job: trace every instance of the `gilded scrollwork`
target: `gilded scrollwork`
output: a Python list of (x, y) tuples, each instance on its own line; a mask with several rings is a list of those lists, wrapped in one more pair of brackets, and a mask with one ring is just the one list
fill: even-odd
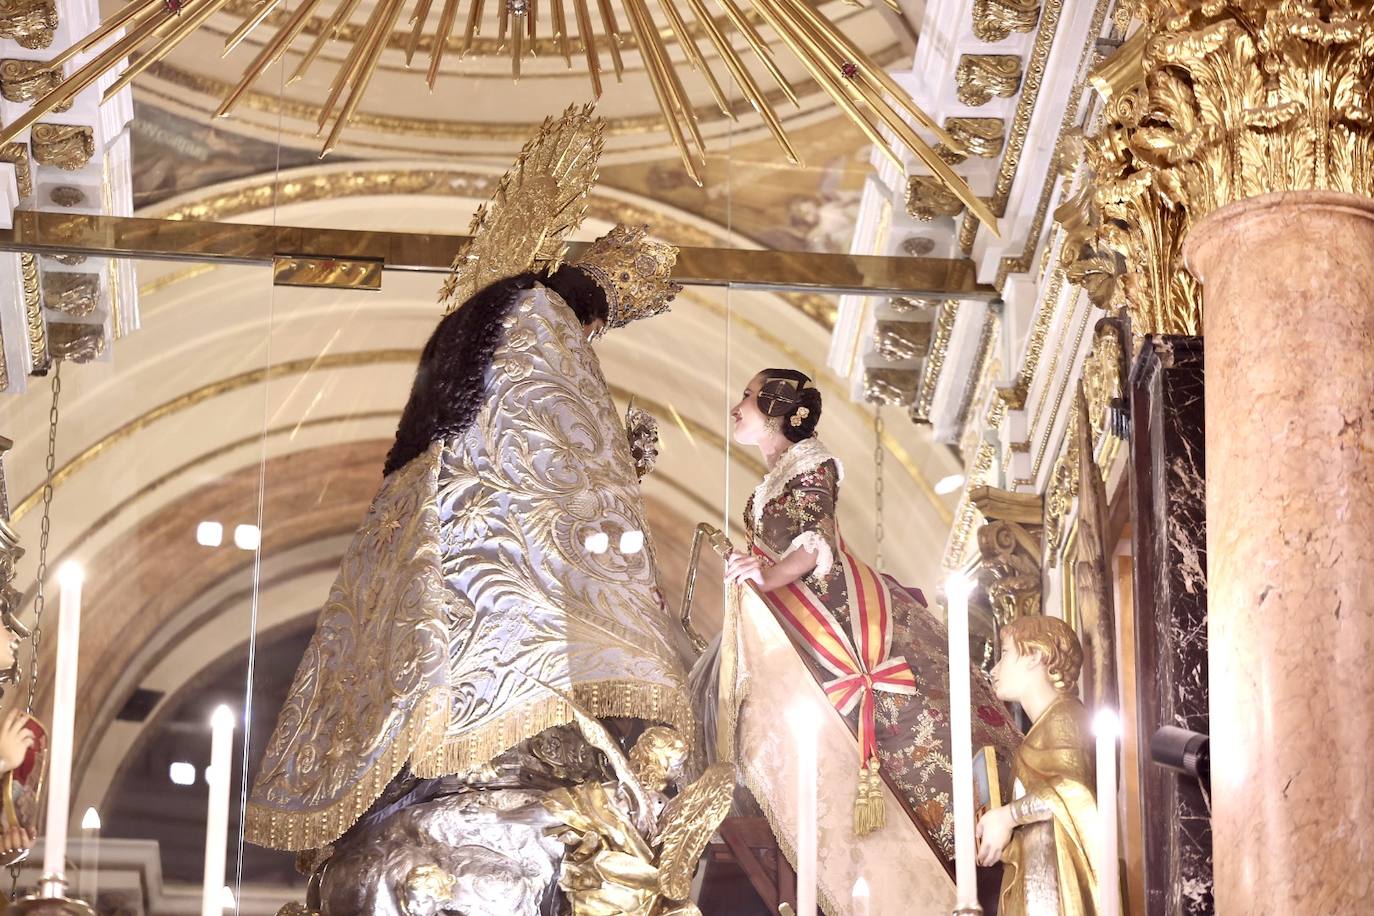
[(1120, 291), (1138, 333), (1200, 334), (1203, 325), (1200, 290), (1183, 265), (1182, 244), (1192, 224), (1226, 204), (1265, 193), (1305, 190), (1330, 190), (1374, 195), (1374, 121), (1368, 109), (1368, 87), (1374, 84), (1373, 12), (1368, 4), (1323, 4), (1310, 0), (1265, 4), (1236, 1), (1167, 3), (1140, 3), (1139, 17), (1146, 20), (1139, 39), (1128, 43), (1094, 75), (1093, 83), (1107, 101), (1106, 123), (1087, 145), (1088, 161), (1096, 176), (1097, 247), (1126, 259)]
[(874, 350), (886, 360), (903, 361), (917, 359), (928, 350), (931, 334), (931, 326), (928, 322), (881, 320), (875, 323), (874, 340)]
[(946, 119), (944, 127), (968, 154), (982, 158), (996, 158), (1004, 146), (1006, 128), (1003, 118), (954, 116)]
[(930, 175), (916, 174), (908, 178), (906, 197), (906, 207), (908, 214), (919, 220), (928, 222), (940, 218), (957, 216), (965, 207), (957, 196), (950, 192), (938, 178)]
[(58, 22), (58, 13), (55, 0), (0, 0), (0, 38), (12, 40), (26, 49), (43, 49), (51, 45)]
[(1052, 468), (1044, 499), (1044, 535), (1045, 563), (1052, 568), (1056, 566), (1064, 546), (1067, 533), (1066, 521), (1078, 493), (1080, 464), (1078, 427), (1080, 422), (1079, 411), (1070, 411), (1064, 438), (1064, 445)]
[[(11, 102), (29, 102), (56, 88), (62, 81), (61, 68), (51, 68), (46, 62), (17, 59), (0, 59), (0, 96)], [(69, 110), (72, 104), (70, 100), (56, 107), (54, 111), (61, 112)]]
[(88, 363), (100, 357), (105, 352), (106, 340), (103, 325), (55, 321), (48, 324), (48, 348), (53, 359), (60, 359), (76, 363)]
[(1039, 0), (975, 0), (972, 12), (974, 34), (979, 40), (990, 43), (1000, 42), (1014, 33), (1030, 32), (1034, 28), (1040, 13)]
[(864, 374), (864, 398), (866, 402), (891, 406), (905, 406), (912, 402), (919, 379), (919, 371), (911, 369), (874, 368), (866, 368)]
[(963, 54), (960, 59), (956, 72), (957, 96), (962, 103), (974, 107), (984, 105), (995, 97), (1012, 98), (1020, 87), (1023, 66), (1021, 58), (1015, 55), (985, 54)]
[(101, 286), (99, 274), (44, 271), (42, 278), (43, 302), (45, 307), (73, 317), (87, 317), (95, 313), (99, 305)]
[(35, 162), (68, 171), (76, 171), (85, 167), (94, 153), (94, 131), (90, 126), (46, 123), (34, 124), (31, 135), (31, 146)]
[(1039, 495), (1015, 493), (985, 486), (971, 491), (970, 500), (987, 521), (976, 533), (981, 556), (980, 580), (986, 590), (998, 625), (1004, 625), (1020, 617), (1042, 613), (1041, 540), (1042, 504)]

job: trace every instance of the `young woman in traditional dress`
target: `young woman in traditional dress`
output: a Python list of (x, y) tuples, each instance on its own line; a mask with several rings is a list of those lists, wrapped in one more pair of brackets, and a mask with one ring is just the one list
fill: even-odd
[[(726, 581), (755, 584), (779, 626), (749, 620), (742, 610), (737, 633), (739, 703), (735, 753), (743, 778), (769, 816), (785, 851), (793, 846), (795, 818), (782, 810), (795, 805), (796, 775), (785, 772), (796, 747), (784, 724), (809, 697), (820, 743), (818, 762), (821, 900), (831, 914), (850, 912), (851, 887), (862, 876), (873, 894), (881, 887), (895, 899), (952, 897), (953, 828), (947, 635), (919, 590), (905, 587), (856, 558), (840, 535), (836, 514), (843, 467), (815, 435), (822, 411), (822, 396), (804, 373), (786, 369), (767, 369), (752, 378), (732, 412), (734, 440), (760, 450), (768, 471), (744, 509), (749, 548), (729, 556)], [(992, 746), (1008, 762), (1020, 736), (981, 672), (973, 669), (973, 748)], [(902, 816), (885, 818), (883, 810), (896, 803)], [(766, 645), (770, 629), (784, 646)], [(870, 912), (889, 912), (875, 898)]]

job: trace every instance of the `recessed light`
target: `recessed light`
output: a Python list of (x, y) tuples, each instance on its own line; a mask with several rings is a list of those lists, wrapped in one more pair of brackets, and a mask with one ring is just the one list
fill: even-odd
[(194, 785), (196, 780), (196, 769), (194, 765), (188, 762), (172, 762), (169, 768), (169, 776), (172, 782), (177, 785), (187, 786)]
[(223, 526), (220, 522), (204, 521), (198, 524), (196, 531), (196, 542), (202, 546), (209, 547), (219, 547), (223, 542)]
[(639, 553), (643, 548), (645, 540), (643, 532), (638, 530), (632, 530), (623, 532), (620, 538), (619, 545), (620, 552), (627, 555)]
[(234, 543), (237, 548), (247, 551), (254, 551), (259, 548), (261, 541), (261, 533), (258, 526), (250, 524), (237, 525), (234, 531)]
[(584, 541), (584, 547), (589, 553), (596, 554), (601, 554), (606, 552), (609, 547), (609, 536), (604, 532), (599, 531), (587, 535)]

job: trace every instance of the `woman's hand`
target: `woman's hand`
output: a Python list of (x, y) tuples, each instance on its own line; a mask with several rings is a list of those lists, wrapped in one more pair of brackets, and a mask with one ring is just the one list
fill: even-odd
[(1012, 818), (1010, 806), (1002, 806), (988, 811), (979, 820), (974, 833), (978, 843), (976, 862), (979, 866), (989, 867), (1001, 861), (1003, 852), (1010, 841), (1015, 824)]
[(725, 575), (725, 581), (742, 583), (753, 582), (760, 588), (764, 588), (764, 576), (762, 559), (756, 555), (733, 552), (727, 560)]
[(34, 734), (26, 726), (29, 716), (17, 710), (11, 710), (0, 724), (0, 773), (7, 772), (18, 768), (23, 762), (28, 751), (34, 745)]

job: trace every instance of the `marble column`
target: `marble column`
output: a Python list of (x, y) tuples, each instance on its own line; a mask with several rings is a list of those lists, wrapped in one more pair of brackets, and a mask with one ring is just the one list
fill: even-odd
[(1221, 207), (1196, 223), (1185, 245), (1186, 264), (1203, 285), (1203, 315), (1207, 352), (1206, 425), (1211, 734), (1216, 898), (1221, 915), (1368, 913), (1374, 891), (1374, 452), (1374, 200), (1338, 192), (1300, 191), (1261, 195)]
[(1133, 557), (1136, 571), (1134, 581), (1135, 684), (1142, 809), (1145, 899), (1147, 916), (1209, 916), (1215, 911), (1212, 890), (1212, 843), (1207, 803), (1198, 781), (1151, 763), (1148, 751), (1151, 737), (1161, 726), (1170, 725), (1208, 734), (1207, 518), (1205, 505), (1204, 378), (1203, 340), (1196, 336), (1154, 335), (1147, 337), (1133, 367), (1129, 386)]

